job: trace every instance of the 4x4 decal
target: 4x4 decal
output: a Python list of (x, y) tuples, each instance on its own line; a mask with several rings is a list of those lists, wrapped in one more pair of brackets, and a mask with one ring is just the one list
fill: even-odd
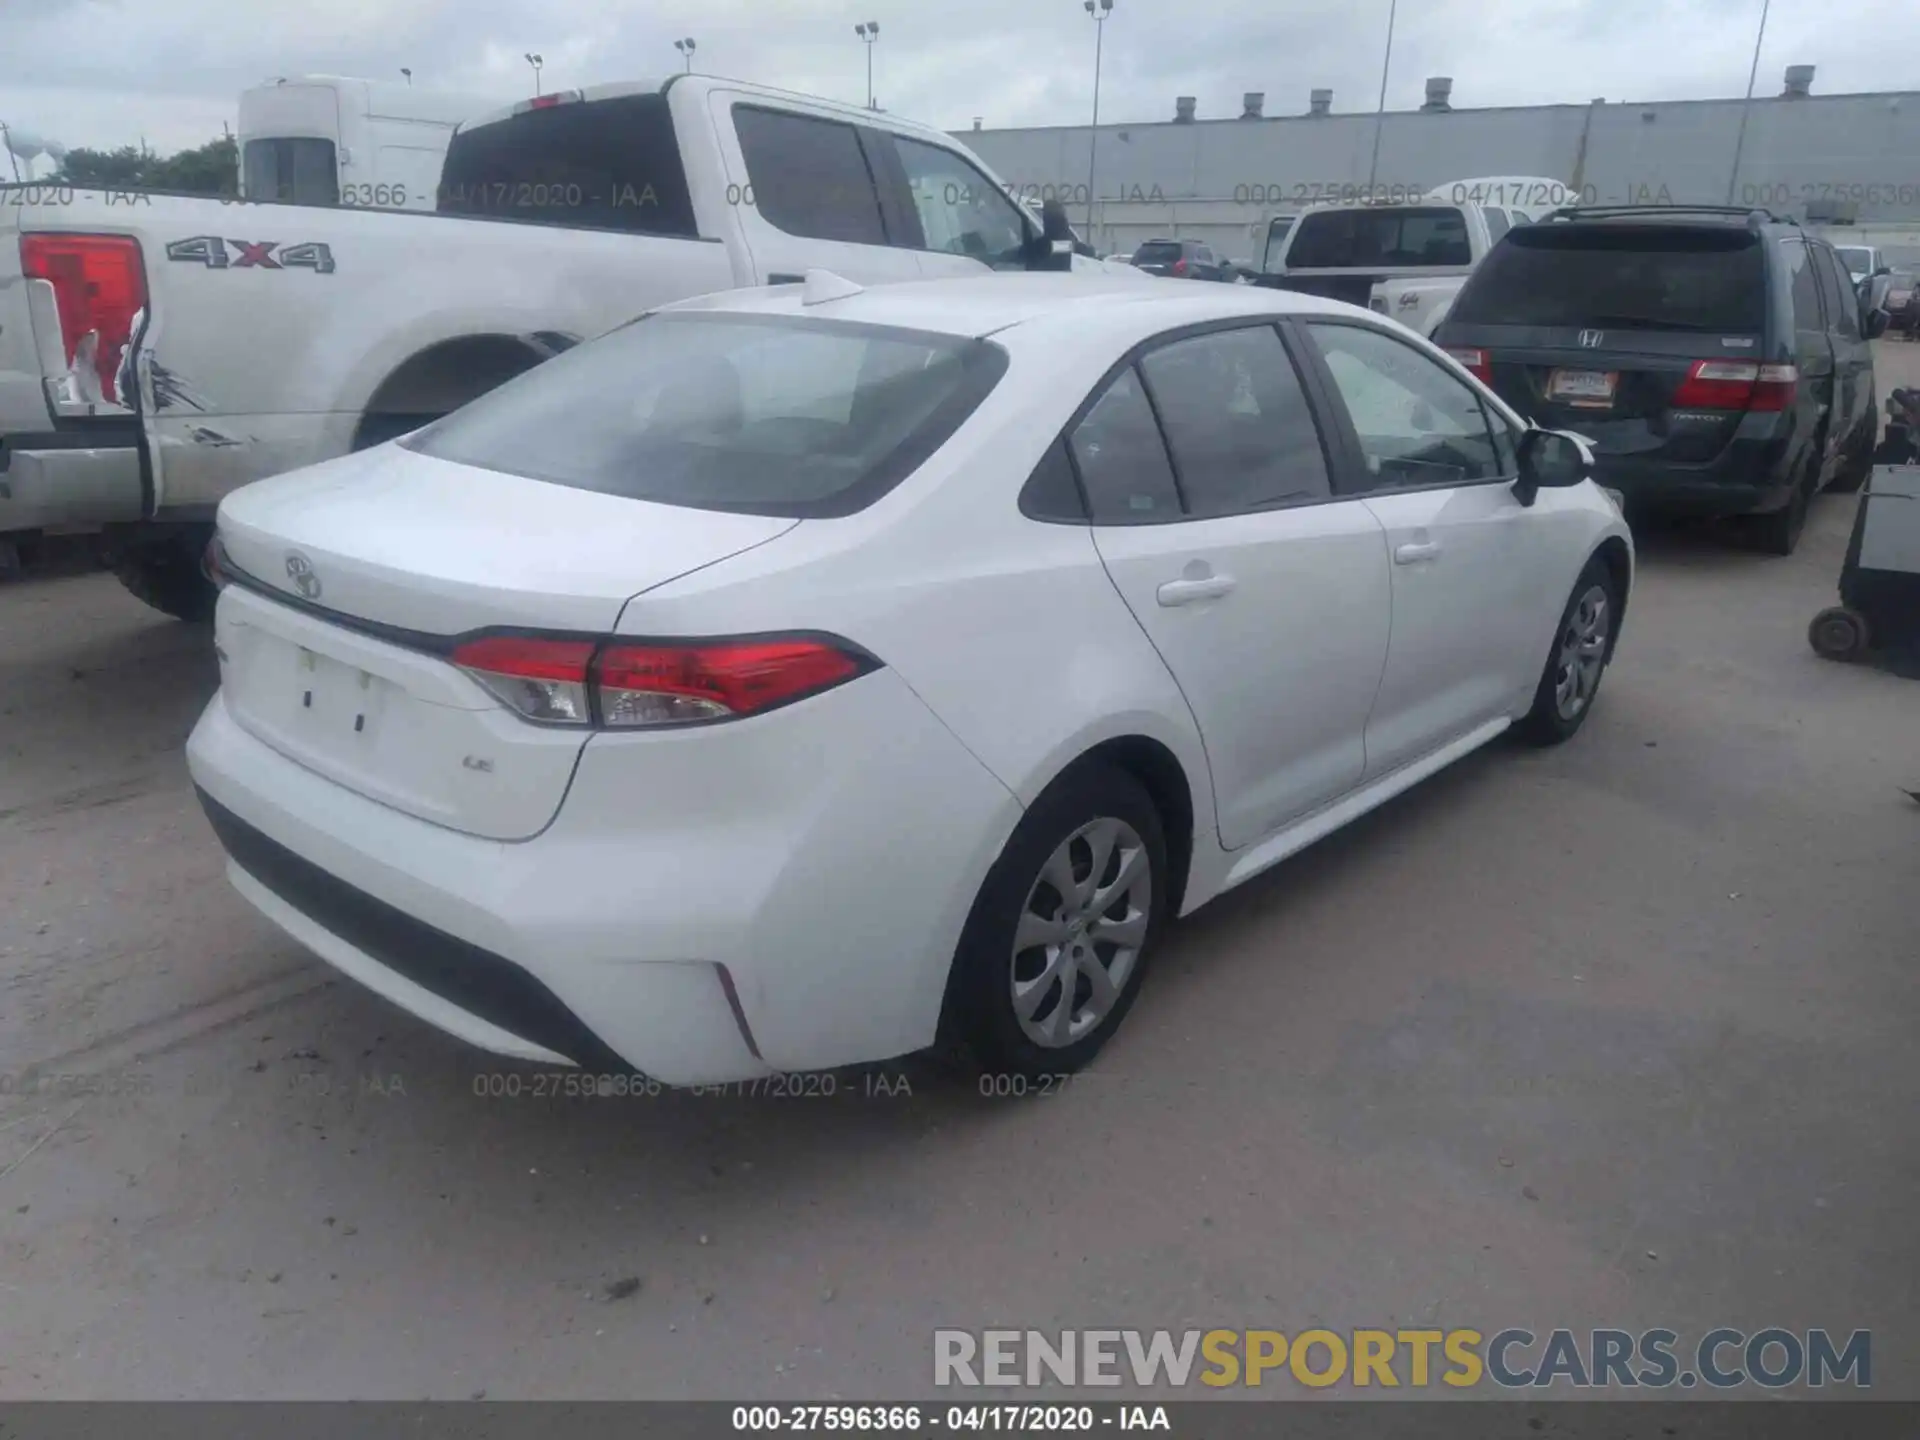
[[(202, 264), (208, 268), (261, 268), (265, 269), (308, 268), (319, 274), (333, 274), (336, 267), (329, 247), (323, 243), (302, 243), (281, 247), (278, 242), (251, 242), (212, 236), (198, 236), (167, 243), (166, 254), (170, 260)], [(238, 253), (230, 258), (228, 246)]]

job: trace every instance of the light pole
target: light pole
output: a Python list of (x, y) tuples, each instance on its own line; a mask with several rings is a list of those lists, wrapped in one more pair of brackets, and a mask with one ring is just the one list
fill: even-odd
[(405, 67), (401, 67), (400, 72), (405, 78), (408, 86), (411, 87), (412, 72), (410, 68)]
[(1397, 17), (1397, 0), (1391, 0), (1389, 21), (1376, 119), (1376, 130), (1370, 164), (1367, 195), (1370, 201), (1373, 197), (1384, 125), (1384, 116), (1394, 30)]
[(867, 108), (872, 111), (876, 108), (873, 90), (872, 66), (873, 62), (873, 46), (877, 41), (879, 30), (877, 22), (870, 21), (854, 26), (856, 32), (867, 48)]
[(533, 69), (535, 91), (537, 96), (540, 92), (540, 74), (544, 63), (543, 58), (540, 54), (529, 52), (524, 57)]
[(1113, 9), (1114, 0), (1083, 0), (1083, 7), (1096, 24), (1096, 62), (1095, 66), (1092, 123), (1090, 130), (1090, 143), (1087, 215), (1087, 241), (1091, 245), (1094, 232), (1094, 186), (1097, 149), (1098, 107), (1104, 24)]
[(1746, 94), (1741, 113), (1732, 165), (1730, 170), (1726, 204), (1734, 204), (1738, 176), (1751, 104), (1757, 76), (1757, 69), (1764, 37), (1771, 0), (1764, 0), (1754, 50)]
[(694, 38), (675, 39), (674, 46), (684, 57), (687, 72), (690, 73), (693, 57), (696, 47)]

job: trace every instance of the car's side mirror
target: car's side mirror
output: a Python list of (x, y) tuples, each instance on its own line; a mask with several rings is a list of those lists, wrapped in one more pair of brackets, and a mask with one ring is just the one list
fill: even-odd
[(1518, 446), (1518, 477), (1513, 490), (1522, 505), (1531, 507), (1541, 489), (1573, 487), (1592, 477), (1595, 465), (1592, 449), (1586, 440), (1568, 432), (1536, 428), (1523, 433)]
[(1884, 309), (1873, 309), (1865, 316), (1865, 335), (1868, 340), (1880, 339), (1888, 330), (1891, 319), (1889, 312)]
[(1058, 199), (1048, 199), (1041, 204), (1042, 234), (1029, 245), (1027, 268), (1032, 271), (1070, 271), (1075, 250), (1073, 233), (1063, 206)]

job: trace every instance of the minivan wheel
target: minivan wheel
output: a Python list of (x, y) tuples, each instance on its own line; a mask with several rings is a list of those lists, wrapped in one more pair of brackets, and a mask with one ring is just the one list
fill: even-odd
[(1796, 484), (1788, 504), (1773, 512), (1749, 518), (1749, 533), (1756, 548), (1767, 554), (1785, 557), (1793, 554), (1803, 533), (1811, 504), (1812, 491), (1817, 481), (1817, 470), (1812, 462)]
[(1859, 438), (1849, 450), (1828, 489), (1836, 493), (1856, 493), (1863, 487), (1872, 470), (1879, 411), (1877, 397), (1869, 396), (1867, 423), (1861, 429)]
[(1076, 1071), (1088, 1063), (1120, 1025), (1137, 997), (1150, 951), (1165, 919), (1168, 869), (1162, 819), (1144, 787), (1124, 770), (1092, 763), (1063, 775), (1026, 811), (978, 894), (955, 955), (945, 1027), (977, 1072), (1027, 1081)]
[(1537, 687), (1532, 707), (1516, 728), (1522, 739), (1540, 746), (1562, 743), (1578, 731), (1590, 713), (1611, 655), (1620, 608), (1619, 590), (1610, 567), (1597, 555), (1590, 560), (1573, 587)]

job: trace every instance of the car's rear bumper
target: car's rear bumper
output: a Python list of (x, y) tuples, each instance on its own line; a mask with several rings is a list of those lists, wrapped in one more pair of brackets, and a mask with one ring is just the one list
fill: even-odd
[(62, 432), (0, 436), (0, 533), (60, 526), (87, 527), (142, 518), (144, 502), (137, 434), (129, 431), (100, 433)]
[(628, 1068), (671, 1085), (713, 1083), (890, 1058), (932, 1043), (953, 952), (975, 893), (1020, 812), (1016, 801), (889, 670), (740, 726), (779, 726), (777, 743), (746, 747), (712, 744), (713, 731), (597, 736), (587, 744), (561, 813), (542, 835), (518, 844), (484, 840), (405, 815), (302, 768), (246, 731), (216, 694), (189, 740), (188, 761), (240, 892), (292, 936), (352, 977), (428, 1022), (486, 1049), (540, 1062)]
[(1644, 513), (1710, 518), (1769, 512), (1785, 507), (1792, 495), (1786, 445), (1780, 441), (1736, 439), (1719, 457), (1706, 465), (1691, 465), (1603, 452), (1596, 456), (1596, 482), (1621, 493), (1629, 506)]

